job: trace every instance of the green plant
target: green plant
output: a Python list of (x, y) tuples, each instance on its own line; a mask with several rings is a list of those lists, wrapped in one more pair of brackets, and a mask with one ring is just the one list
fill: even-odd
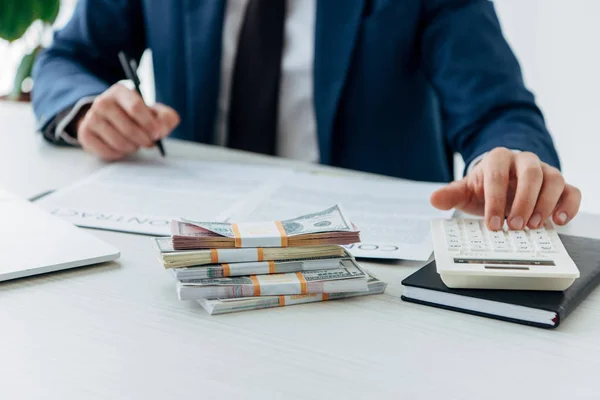
[[(46, 26), (53, 24), (58, 14), (60, 7), (60, 0), (0, 0), (0, 38), (12, 42), (21, 38), (32, 24), (39, 20)], [(41, 36), (38, 41), (37, 46), (22, 58), (15, 76), (13, 89), (8, 98), (13, 100), (17, 100), (23, 97), (22, 87), (25, 80), (31, 76), (34, 61), (37, 54), (41, 49)]]

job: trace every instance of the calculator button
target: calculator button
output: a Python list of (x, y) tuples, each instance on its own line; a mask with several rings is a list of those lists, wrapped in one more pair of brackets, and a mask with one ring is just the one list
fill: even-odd
[(478, 245), (476, 244), (472, 244), (474, 245), (469, 245), (469, 250), (474, 251), (486, 251), (490, 249), (486, 246), (482, 244)]
[(508, 252), (512, 251), (512, 247), (506, 244), (506, 245), (499, 246), (501, 245), (495, 245), (497, 246), (493, 247), (493, 250), (497, 252)]
[(537, 246), (538, 251), (542, 252), (543, 253), (552, 253), (557, 251), (551, 243), (546, 243), (548, 244), (541, 244)]
[(516, 246), (516, 251), (519, 252), (530, 252), (534, 249), (532, 247), (527, 244), (521, 244)]

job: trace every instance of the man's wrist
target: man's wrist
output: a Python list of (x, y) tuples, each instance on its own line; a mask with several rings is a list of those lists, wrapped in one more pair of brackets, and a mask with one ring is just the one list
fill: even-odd
[(66, 133), (77, 140), (79, 128), (86, 114), (91, 107), (91, 103), (83, 106), (68, 125), (65, 128), (65, 133)]
[(86, 112), (88, 111), (96, 96), (90, 96), (80, 99), (58, 123), (55, 130), (54, 135), (55, 140), (63, 139), (67, 143), (76, 146), (80, 145), (77, 139), (77, 133), (79, 124)]

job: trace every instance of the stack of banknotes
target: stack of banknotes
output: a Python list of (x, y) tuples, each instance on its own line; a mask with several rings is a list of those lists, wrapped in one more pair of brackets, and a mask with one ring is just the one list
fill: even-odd
[(204, 222), (185, 219), (171, 221), (172, 237), (155, 239), (163, 265), (177, 281), (177, 292), (180, 300), (197, 300), (211, 314), (217, 314), (382, 293), (387, 285), (365, 272), (356, 261), (341, 245), (360, 242), (359, 231), (348, 219), (339, 205), (324, 210), (283, 221), (244, 223)]

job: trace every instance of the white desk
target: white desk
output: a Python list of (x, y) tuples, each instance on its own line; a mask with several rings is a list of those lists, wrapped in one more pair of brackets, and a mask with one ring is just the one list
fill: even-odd
[[(177, 301), (172, 279), (161, 269), (148, 237), (92, 230), (94, 234), (122, 249), (120, 262), (0, 284), (0, 399), (199, 399), (222, 398), (250, 399), (377, 398), (408, 399), (600, 399), (600, 291), (596, 291), (555, 331), (537, 329), (401, 302), (401, 280), (417, 269), (415, 264), (362, 263), (389, 283), (386, 295), (210, 317), (195, 303)], [(34, 134), (34, 121), (28, 107), (0, 103), (0, 185), (25, 197), (74, 181), (103, 165), (77, 149), (50, 147)], [(165, 146), (170, 157), (241, 160), (280, 163), (284, 161), (169, 140)], [(567, 231), (600, 238), (600, 216), (581, 215)]]

